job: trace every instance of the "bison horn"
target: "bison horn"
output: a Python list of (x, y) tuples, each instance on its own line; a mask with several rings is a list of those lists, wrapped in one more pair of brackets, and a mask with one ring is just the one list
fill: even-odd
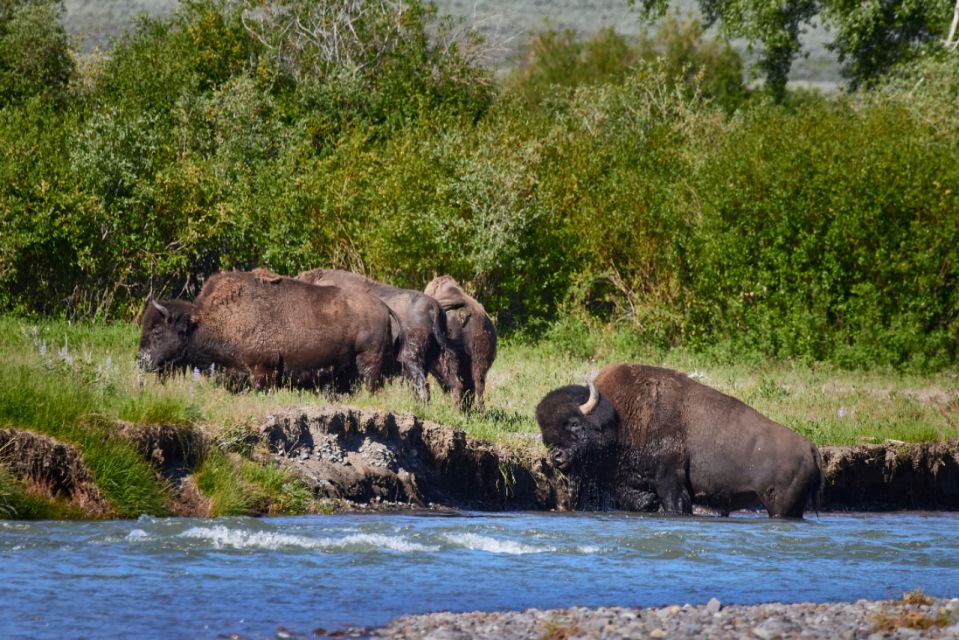
[(162, 314), (164, 318), (168, 319), (170, 314), (169, 310), (160, 304), (155, 300), (151, 300), (151, 304)]
[(587, 381), (590, 394), (588, 400), (583, 404), (578, 407), (580, 411), (583, 415), (587, 415), (597, 406), (599, 399), (599, 393), (592, 381)]

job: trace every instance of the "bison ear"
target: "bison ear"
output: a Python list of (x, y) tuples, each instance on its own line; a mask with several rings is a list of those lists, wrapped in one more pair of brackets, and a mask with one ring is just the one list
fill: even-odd
[(177, 316), (173, 322), (174, 328), (178, 334), (184, 335), (190, 332), (194, 324), (189, 313), (182, 313)]

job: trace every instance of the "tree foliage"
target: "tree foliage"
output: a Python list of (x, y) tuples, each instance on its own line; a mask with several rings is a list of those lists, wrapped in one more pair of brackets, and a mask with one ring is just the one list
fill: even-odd
[(75, 64), (70, 54), (67, 36), (59, 21), (62, 10), (62, 0), (0, 0), (0, 106), (38, 95), (54, 101), (63, 99), (75, 71)]
[[(930, 46), (941, 46), (953, 14), (953, 0), (873, 0), (866, 2), (858, 0), (699, 0), (699, 5), (708, 26), (718, 22), (721, 33), (731, 38), (743, 38), (762, 49), (759, 67), (773, 96), (779, 101), (784, 97), (787, 77), (793, 61), (801, 51), (800, 35), (816, 18), (836, 34), (829, 47), (838, 53), (843, 72), (852, 87), (875, 82), (898, 63), (908, 61)], [(630, 0), (630, 4), (638, 4), (647, 17), (660, 16), (668, 9), (670, 0)]]
[[(82, 65), (78, 83), (15, 98), (0, 109), (0, 307), (15, 313), (134, 318), (147, 296), (191, 297), (214, 271), (261, 266), (286, 274), (320, 266), (346, 268), (417, 290), (439, 273), (450, 273), (481, 300), (503, 329), (535, 330), (559, 318), (583, 318), (624, 328), (645, 344), (708, 346), (720, 340), (767, 355), (922, 368), (955, 364), (959, 342), (959, 119), (955, 107), (959, 83), (953, 54), (941, 48), (897, 66), (872, 91), (840, 96), (793, 95), (781, 105), (744, 89), (739, 58), (726, 44), (707, 41), (697, 23), (670, 22), (656, 35), (629, 40), (609, 31), (584, 40), (564, 32), (547, 32), (532, 40), (521, 65), (498, 85), (478, 61), (475, 38), (412, 0), (334, 3), (353, 17), (317, 13), (316, 3), (190, 0), (169, 17), (145, 20), (113, 47), (100, 65)], [(364, 35), (356, 42), (329, 43), (324, 20)]]

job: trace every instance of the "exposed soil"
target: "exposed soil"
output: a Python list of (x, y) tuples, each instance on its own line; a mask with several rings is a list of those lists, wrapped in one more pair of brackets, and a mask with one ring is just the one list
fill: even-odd
[(344, 500), (355, 504), (402, 503), (417, 507), (455, 507), (493, 510), (554, 508), (565, 501), (565, 482), (545, 460), (533, 454), (522, 455), (501, 447), (469, 438), (462, 432), (414, 417), (345, 408), (330, 407), (304, 410), (298, 409), (270, 416), (260, 433), (274, 459), (301, 475), (319, 497)]
[(116, 420), (117, 435), (131, 443), (135, 448), (154, 468), (161, 477), (168, 482), (172, 491), (171, 500), (166, 504), (173, 516), (202, 517), (210, 514), (210, 502), (201, 493), (195, 483), (192, 475), (194, 470), (203, 457), (203, 452), (207, 444), (200, 432), (188, 427), (173, 425), (141, 425)]
[[(0, 430), (0, 461), (17, 479), (25, 482), (30, 492), (51, 498), (63, 500), (76, 507), (90, 518), (114, 517), (115, 511), (96, 484), (79, 448), (47, 436), (29, 431), (6, 428)], [(200, 433), (180, 426), (166, 425), (137, 425), (121, 421), (116, 421), (117, 436), (130, 442), (146, 461), (151, 463), (161, 478), (169, 483), (172, 490), (168, 508), (174, 516), (204, 516), (209, 514), (209, 502), (196, 487), (191, 474), (202, 457), (204, 442)]]
[(0, 430), (0, 462), (19, 480), (24, 481), (30, 492), (54, 498), (64, 500), (92, 518), (107, 517), (113, 513), (113, 509), (93, 480), (92, 474), (84, 462), (79, 449), (46, 436), (26, 431), (5, 428)]
[[(502, 510), (604, 510), (616, 502), (595, 487), (582, 485), (562, 475), (537, 450), (519, 452), (468, 438), (462, 432), (414, 417), (334, 407), (320, 409), (295, 409), (271, 416), (259, 433), (275, 460), (301, 474), (320, 497), (343, 500), (357, 505), (396, 504)], [(892, 442), (881, 445), (821, 448), (826, 479), (821, 510), (889, 510), (912, 509), (947, 510), (959, 508), (959, 442), (909, 444)]]
[(822, 506), (828, 510), (888, 510), (911, 509), (952, 510), (959, 508), (959, 442), (939, 443), (905, 443), (891, 441), (885, 444), (850, 447), (821, 447), (826, 484)]
[[(282, 465), (302, 477), (318, 498), (331, 500), (350, 509), (380, 509), (401, 508), (501, 510), (608, 510), (616, 502), (597, 488), (563, 476), (538, 449), (516, 450), (469, 438), (463, 432), (414, 417), (340, 407), (290, 409), (270, 416), (251, 438), (255, 458), (262, 462)], [(880, 445), (821, 448), (826, 480), (821, 510), (959, 510), (959, 442), (910, 444), (890, 442)], [(91, 517), (109, 517), (113, 512), (76, 448), (39, 434), (0, 428), (0, 462), (34, 491), (69, 501)], [(175, 426), (116, 423), (116, 435), (130, 441), (172, 489), (169, 510), (177, 516), (205, 516), (210, 514), (209, 500), (198, 490), (192, 475), (209, 443), (198, 430)]]

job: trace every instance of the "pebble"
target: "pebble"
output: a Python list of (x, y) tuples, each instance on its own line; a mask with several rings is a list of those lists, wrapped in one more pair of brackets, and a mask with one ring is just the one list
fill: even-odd
[(933, 598), (930, 605), (909, 604), (901, 600), (828, 603), (765, 604), (744, 606), (722, 604), (717, 598), (711, 598), (706, 605), (651, 608), (580, 608), (502, 612), (440, 613), (398, 618), (385, 627), (369, 630), (369, 637), (384, 640), (407, 640), (429, 638), (435, 640), (473, 640), (484, 639), (540, 640), (544, 638), (562, 638), (624, 640), (630, 638), (694, 638), (784, 640), (796, 639), (823, 640), (837, 638), (856, 640), (905, 640), (913, 638), (947, 638), (959, 640), (959, 599)]

